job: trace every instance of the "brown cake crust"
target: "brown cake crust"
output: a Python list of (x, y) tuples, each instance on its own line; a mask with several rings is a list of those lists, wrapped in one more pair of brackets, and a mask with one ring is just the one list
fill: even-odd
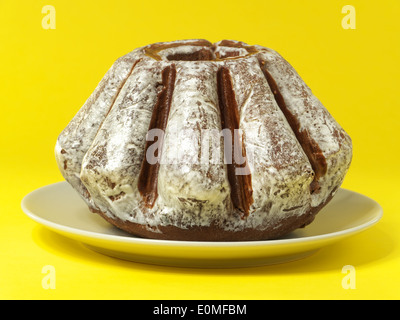
[(264, 229), (245, 228), (239, 231), (229, 231), (217, 226), (215, 223), (208, 226), (196, 226), (183, 229), (172, 225), (168, 226), (160, 226), (156, 228), (115, 218), (111, 218), (104, 213), (96, 209), (90, 208), (92, 212), (98, 214), (111, 224), (118, 228), (138, 237), (163, 240), (198, 241), (251, 241), (275, 239), (287, 234), (299, 228), (303, 228), (313, 222), (317, 213), (333, 198), (332, 193), (325, 202), (316, 207), (311, 208), (307, 213), (300, 216), (289, 216), (284, 218), (279, 221), (279, 226), (271, 225)]

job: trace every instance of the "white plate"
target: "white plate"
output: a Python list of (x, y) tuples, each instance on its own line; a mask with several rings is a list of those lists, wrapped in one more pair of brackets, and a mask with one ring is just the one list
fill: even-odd
[(131, 261), (162, 265), (186, 267), (221, 268), (258, 266), (285, 262), (307, 257), (322, 247), (357, 233), (370, 227), (379, 221), (383, 212), (381, 206), (373, 200), (363, 195), (344, 189), (340, 189), (332, 200), (317, 216), (313, 223), (305, 228), (296, 230), (284, 238), (276, 240), (256, 241), (222, 242), (178, 241), (145, 239), (132, 236), (112, 226), (96, 214), (91, 213), (84, 202), (68, 183), (60, 182), (37, 189), (25, 196), (21, 203), (23, 211), (31, 218), (40, 224), (56, 232), (73, 239), (80, 241), (92, 249), (103, 254)]

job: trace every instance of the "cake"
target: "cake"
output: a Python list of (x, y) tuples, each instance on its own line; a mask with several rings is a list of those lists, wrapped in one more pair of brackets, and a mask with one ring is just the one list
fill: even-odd
[(276, 239), (311, 223), (316, 215), (332, 198), (342, 183), (350, 165), (352, 154), (352, 143), (349, 136), (314, 95), (292, 66), (276, 51), (257, 45), (249, 45), (241, 41), (225, 40), (214, 43), (197, 39), (157, 43), (138, 48), (116, 60), (83, 106), (59, 136), (55, 148), (56, 159), (62, 175), (80, 195), (91, 211), (100, 215), (111, 224), (135, 236), (155, 239), (195, 241), (239, 241)]

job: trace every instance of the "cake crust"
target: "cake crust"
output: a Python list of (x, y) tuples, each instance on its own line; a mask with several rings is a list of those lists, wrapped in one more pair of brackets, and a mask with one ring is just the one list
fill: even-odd
[(172, 225), (164, 226), (160, 226), (156, 229), (150, 226), (122, 220), (115, 218), (111, 218), (104, 213), (95, 209), (91, 209), (91, 211), (98, 214), (111, 224), (118, 228), (138, 237), (162, 240), (200, 241), (251, 241), (276, 239), (285, 235), (299, 228), (303, 228), (313, 222), (317, 214), (333, 197), (329, 196), (326, 201), (319, 206), (310, 209), (306, 214), (300, 216), (290, 216), (282, 218), (278, 226), (271, 225), (264, 229), (245, 228), (237, 231), (227, 230), (218, 226), (217, 224), (212, 223), (208, 226), (195, 226), (184, 229)]

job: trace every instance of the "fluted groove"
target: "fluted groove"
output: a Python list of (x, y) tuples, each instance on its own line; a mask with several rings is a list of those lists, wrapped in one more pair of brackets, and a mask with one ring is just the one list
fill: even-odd
[[(236, 101), (229, 69), (225, 67), (219, 67), (217, 74), (217, 85), (219, 105), (221, 116), (221, 121), (222, 129), (230, 129), (231, 145), (227, 146), (227, 139), (224, 140), (225, 145), (224, 150), (225, 154), (225, 158), (230, 160), (227, 166), (228, 179), (231, 187), (231, 199), (233, 204), (241, 213), (242, 218), (248, 216), (250, 207), (253, 202), (252, 192), (251, 175), (250, 173), (245, 175), (241, 174), (237, 174), (237, 169), (247, 166), (246, 153), (244, 143), (240, 138), (238, 131), (239, 127), (239, 118), (237, 102)], [(242, 164), (237, 163), (235, 159), (245, 159)]]
[[(174, 89), (176, 76), (176, 68), (174, 64), (166, 67), (162, 72), (162, 82), (163, 88), (158, 94), (156, 103), (153, 110), (148, 132), (154, 129), (160, 129), (161, 132), (165, 132), (172, 100), (172, 97)], [(160, 165), (161, 152), (163, 141), (157, 141), (159, 148), (156, 149), (154, 156), (159, 160), (154, 163), (148, 161), (147, 155), (147, 151), (149, 147), (153, 142), (147, 140), (145, 148), (144, 156), (138, 182), (138, 189), (144, 201), (145, 206), (152, 208), (158, 196), (157, 187), (158, 174)], [(157, 138), (163, 140), (163, 134)]]
[(319, 179), (326, 174), (327, 168), (326, 160), (319, 146), (310, 136), (306, 130), (301, 130), (299, 121), (290, 111), (287, 107), (284, 99), (275, 81), (267, 69), (265, 61), (259, 60), (260, 67), (272, 91), (277, 104), (286, 118), (295, 135), (307, 157), (315, 174), (314, 179), (310, 186), (311, 193), (317, 192), (319, 189)]

